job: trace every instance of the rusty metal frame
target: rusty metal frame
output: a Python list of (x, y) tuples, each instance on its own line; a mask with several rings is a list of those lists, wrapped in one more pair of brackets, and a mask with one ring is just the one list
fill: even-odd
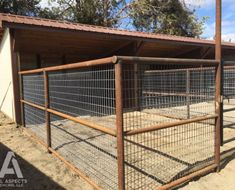
[[(19, 72), (20, 78), (24, 75), (32, 74), (37, 73), (43, 73), (44, 79), (44, 87), (45, 105), (41, 106), (24, 100), (23, 97), (23, 92), (22, 94), (21, 101), (22, 105), (25, 104), (36, 108), (45, 111), (46, 115), (47, 143), (43, 145), (45, 145), (50, 153), (51, 153), (58, 157), (69, 166), (72, 170), (76, 171), (75, 167), (70, 164), (60, 155), (56, 151), (51, 148), (51, 138), (50, 119), (49, 115), (50, 113), (70, 120), (84, 125), (86, 126), (103, 132), (116, 137), (117, 139), (117, 151), (118, 173), (118, 186), (120, 190), (125, 190), (125, 170), (124, 153), (124, 136), (134, 135), (162, 129), (167, 128), (173, 127), (195, 122), (199, 122), (210, 119), (218, 119), (219, 115), (217, 114), (200, 117), (169, 123), (159, 125), (146, 128), (127, 131), (123, 131), (123, 95), (122, 88), (123, 90), (122, 77), (122, 65), (127, 63), (128, 65), (132, 61), (139, 63), (143, 62), (153, 64), (161, 64), (176, 63), (180, 64), (181, 61), (188, 65), (193, 65), (197, 64), (201, 66), (203, 62), (204, 64), (216, 67), (218, 67), (219, 62), (212, 60), (207, 60), (204, 62), (201, 60), (194, 60), (157, 58), (129, 57), (118, 57), (114, 56), (114, 57), (73, 64), (66, 65), (32, 70)], [(116, 130), (111, 129), (86, 121), (82, 119), (71, 116), (49, 108), (49, 95), (48, 72), (53, 71), (68, 69), (73, 69), (77, 68), (90, 67), (101, 65), (106, 65), (108, 64), (113, 64), (115, 69), (115, 80), (116, 102)], [(169, 184), (161, 187), (160, 189), (166, 189), (171, 186), (174, 186), (201, 174), (210, 171), (214, 168), (218, 166), (216, 163), (201, 170), (188, 175)], [(76, 172), (80, 175), (81, 175), (81, 172)], [(219, 148), (215, 146), (215, 149)], [(93, 182), (91, 183), (94, 187)]]

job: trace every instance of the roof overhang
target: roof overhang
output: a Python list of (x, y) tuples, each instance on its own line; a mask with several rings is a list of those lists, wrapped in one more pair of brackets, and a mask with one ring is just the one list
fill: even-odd
[[(78, 35), (83, 38), (100, 39), (106, 40), (105, 44), (109, 43), (106, 41), (110, 40), (110, 46), (117, 46), (114, 50), (119, 48), (123, 46), (129, 42), (139, 42), (137, 43), (146, 42), (146, 52), (149, 48), (153, 51), (159, 51), (159, 49), (154, 50), (153, 47), (158, 46), (167, 51), (167, 48), (171, 49), (173, 44), (177, 47), (174, 51), (181, 51), (187, 53), (188, 51), (195, 50), (199, 48), (209, 48), (213, 49), (215, 45), (215, 41), (211, 40), (206, 40), (194, 38), (183, 37), (167, 35), (156, 34), (140, 32), (129, 31), (88, 25), (75, 23), (64, 22), (53, 20), (44, 19), (31, 17), (21, 16), (6, 14), (0, 14), (0, 24), (1, 30), (0, 34), (3, 33), (4, 28), (8, 28), (22, 31), (24, 30), (33, 31), (34, 35), (38, 34), (47, 33), (60, 33), (65, 36), (69, 33), (73, 35)], [(229, 50), (235, 50), (235, 43), (231, 43), (225, 42), (223, 45), (223, 49)], [(113, 42), (114, 40), (122, 42), (124, 44), (114, 44)], [(150, 54), (145, 56), (151, 56)]]

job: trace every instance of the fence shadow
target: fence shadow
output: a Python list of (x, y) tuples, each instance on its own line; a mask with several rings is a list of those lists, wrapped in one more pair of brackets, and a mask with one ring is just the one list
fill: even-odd
[[(39, 170), (34, 166), (17, 154), (15, 153), (15, 158), (17, 161), (21, 171), (24, 179), (26, 183), (23, 183), (23, 187), (22, 187), (18, 189), (30, 190), (32, 189), (37, 190), (42, 190), (40, 189), (48, 190), (52, 190), (50, 189), (57, 190), (65, 190), (65, 188), (61, 187), (61, 186)], [(0, 189), (2, 190), (6, 189), (6, 190), (18, 188), (16, 186), (14, 187), (6, 187), (6, 180), (16, 179), (18, 180), (19, 179), (16, 174), (7, 174), (3, 177), (5, 178), (0, 178)], [(11, 149), (1, 143), (0, 144), (0, 172), (1, 170), (7, 154), (9, 151), (13, 151)], [(15, 168), (13, 163), (12, 160), (9, 163), (8, 168), (14, 168), (15, 172)], [(15, 184), (12, 185), (16, 185), (16, 182)], [(3, 185), (4, 182), (4, 187)]]

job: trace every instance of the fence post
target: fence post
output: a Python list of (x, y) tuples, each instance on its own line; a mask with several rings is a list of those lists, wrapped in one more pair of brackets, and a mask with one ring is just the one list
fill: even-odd
[(189, 69), (187, 69), (186, 74), (186, 96), (187, 94), (186, 98), (187, 100), (186, 99), (187, 105), (187, 119), (190, 119), (190, 73)]
[(222, 97), (221, 92), (222, 72), (222, 65), (221, 58), (222, 54), (221, 47), (221, 23), (222, 5), (221, 0), (216, 0), (216, 36), (215, 59), (221, 62), (218, 64), (220, 65), (216, 66), (216, 95), (215, 99), (216, 103), (216, 113), (218, 116), (215, 123), (216, 124), (215, 129), (215, 164), (217, 164), (217, 173), (220, 169), (220, 154), (221, 134), (221, 127), (222, 129), (221, 122), (221, 103), (223, 98)]
[[(19, 77), (19, 82), (20, 96), (20, 102), (21, 116), (21, 125), (24, 127), (26, 127), (25, 122), (25, 117), (24, 108), (24, 104), (25, 103), (21, 102), (21, 100), (23, 100), (24, 93), (23, 90), (24, 89), (23, 84), (24, 86), (23, 81), (23, 75), (22, 75), (18, 73)], [(18, 51), (17, 56), (18, 69), (19, 73), (21, 71), (20, 56), (19, 52)]]
[(221, 130), (220, 133), (221, 135), (220, 142), (221, 140), (220, 145), (223, 146), (224, 144), (224, 132), (223, 128), (224, 124), (224, 100), (223, 102), (224, 94), (224, 61), (221, 61), (221, 92), (222, 98), (221, 103), (220, 118), (221, 116), (220, 123), (220, 127), (221, 125), (220, 130)]
[(115, 63), (115, 85), (116, 105), (116, 120), (117, 140), (117, 152), (118, 172), (118, 189), (121, 190), (125, 190), (125, 180), (124, 161), (124, 141), (123, 122), (123, 101), (122, 76), (123, 78), (122, 71), (123, 73), (122, 66), (122, 62), (119, 61), (116, 65)]
[[(43, 71), (44, 79), (44, 90), (45, 106), (45, 116), (46, 124), (47, 140), (47, 148), (48, 148), (52, 147), (51, 146), (51, 131), (50, 118), (50, 114), (47, 110), (49, 107), (49, 88), (48, 73), (45, 71)], [(49, 148), (48, 150), (49, 154), (50, 153)]]

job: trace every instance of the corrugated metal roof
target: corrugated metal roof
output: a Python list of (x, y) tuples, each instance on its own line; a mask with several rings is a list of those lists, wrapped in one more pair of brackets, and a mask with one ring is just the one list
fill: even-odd
[[(175, 36), (169, 35), (157, 34), (142, 32), (130, 31), (104, 27), (90, 25), (84, 24), (75, 23), (60, 21), (55, 20), (45, 19), (34, 17), (21, 16), (17, 15), (8, 14), (0, 13), (0, 27), (3, 28), (5, 23), (10, 23), (21, 24), (37, 26), (49, 27), (53, 28), (64, 29), (80, 31), (98, 33), (108, 34), (112, 35), (125, 36), (140, 38), (152, 39), (161, 40), (174, 41), (187, 43), (208, 44), (215, 44), (215, 42), (211, 40), (206, 40), (194, 38), (184, 37)], [(224, 42), (223, 45), (234, 47), (235, 47), (235, 43)]]

